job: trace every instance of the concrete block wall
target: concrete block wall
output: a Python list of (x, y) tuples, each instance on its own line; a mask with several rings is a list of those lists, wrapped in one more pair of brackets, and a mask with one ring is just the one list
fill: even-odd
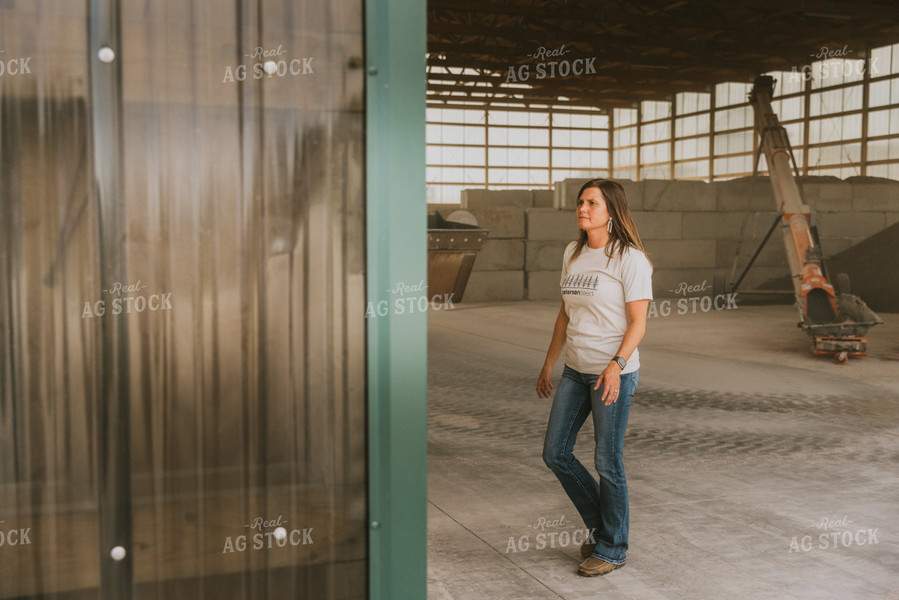
[(465, 291), (464, 299), (470, 301), (496, 301), (519, 300), (527, 298), (526, 287), (526, 256), (539, 256), (530, 260), (540, 260), (545, 251), (535, 254), (535, 248), (528, 251), (526, 229), (526, 213), (532, 209), (548, 211), (556, 218), (559, 212), (553, 209), (553, 190), (495, 190), (472, 189), (461, 192), (460, 207), (474, 215), (480, 226), (490, 231), (488, 241), (479, 253)]
[(553, 190), (542, 189), (538, 190), (502, 190), (468, 189), (462, 191), (460, 202), (462, 208), (468, 210), (501, 206), (517, 206), (522, 208), (543, 207), (549, 208), (553, 207)]
[[(738, 276), (777, 216), (774, 196), (768, 177), (750, 177), (717, 182), (650, 180), (638, 182), (622, 180), (639, 231), (654, 266), (654, 292), (656, 297), (675, 296), (680, 285), (712, 284), (716, 273), (725, 273), (730, 281), (734, 260)], [(467, 302), (557, 298), (563, 248), (578, 235), (574, 213), (574, 200), (583, 180), (572, 179), (557, 183), (553, 190), (464, 190), (460, 206), (476, 215), (480, 225), (491, 231), (488, 241), (475, 263), (465, 296)], [(814, 176), (798, 178), (804, 201), (817, 213), (818, 230), (825, 256), (836, 254), (899, 221), (899, 181), (865, 177), (839, 178)], [(751, 289), (771, 279), (788, 275), (782, 232), (778, 226), (741, 286)]]
[(574, 209), (553, 209), (534, 208), (526, 211), (526, 224), (527, 236), (526, 243), (525, 288), (526, 298), (532, 300), (543, 300), (560, 299), (559, 286), (561, 275), (561, 262), (565, 248), (578, 234)]

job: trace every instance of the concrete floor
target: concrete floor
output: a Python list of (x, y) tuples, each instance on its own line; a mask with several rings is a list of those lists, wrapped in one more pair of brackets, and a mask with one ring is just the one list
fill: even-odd
[[(553, 474), (542, 464), (541, 447), (550, 401), (537, 398), (534, 388), (558, 308), (558, 302), (522, 302), (502, 304), (460, 304), (453, 310), (429, 314), (429, 600), (608, 599), (899, 599), (899, 361), (885, 358), (899, 349), (899, 315), (881, 315), (887, 322), (869, 333), (869, 355), (842, 366), (811, 355), (792, 306), (767, 306), (651, 319), (641, 348), (640, 386), (634, 398), (624, 450), (630, 493), (631, 525), (627, 566), (604, 577), (587, 578), (577, 575), (580, 520)], [(589, 420), (579, 440), (575, 455), (591, 457), (592, 431)]]

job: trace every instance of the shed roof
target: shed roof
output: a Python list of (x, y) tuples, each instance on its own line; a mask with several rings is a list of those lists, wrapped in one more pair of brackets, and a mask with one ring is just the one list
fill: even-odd
[[(853, 59), (866, 58), (870, 48), (899, 42), (899, 3), (894, 0), (813, 1), (753, 0), (749, 2), (700, 0), (573, 0), (565, 1), (527, 0), (428, 0), (428, 101), (433, 102), (475, 101), (484, 103), (555, 104), (601, 107), (632, 106), (641, 100), (664, 100), (684, 91), (710, 91), (715, 83), (730, 81), (748, 82), (760, 72), (799, 70), (817, 59), (823, 51)], [(541, 47), (545, 53), (556, 51), (556, 56), (540, 55)]]

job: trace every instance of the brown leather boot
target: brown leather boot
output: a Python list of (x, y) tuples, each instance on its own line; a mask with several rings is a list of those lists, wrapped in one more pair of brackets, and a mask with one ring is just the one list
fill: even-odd
[(591, 556), (582, 563), (579, 568), (579, 574), (586, 576), (591, 576), (604, 575), (616, 569), (623, 567), (625, 563), (619, 564), (618, 565), (609, 563), (605, 561)]

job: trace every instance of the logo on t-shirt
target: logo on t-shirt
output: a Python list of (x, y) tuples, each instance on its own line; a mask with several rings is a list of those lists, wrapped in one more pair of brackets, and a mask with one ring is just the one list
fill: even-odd
[(593, 296), (599, 282), (599, 277), (596, 275), (574, 274), (568, 274), (562, 284), (562, 295), (572, 295)]

